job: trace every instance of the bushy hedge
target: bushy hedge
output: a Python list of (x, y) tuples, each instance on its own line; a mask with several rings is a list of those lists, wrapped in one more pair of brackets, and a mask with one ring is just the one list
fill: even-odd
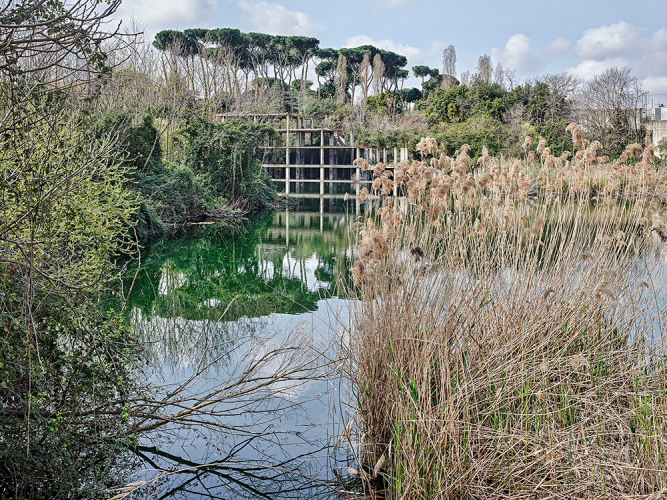
[(261, 166), (261, 146), (274, 132), (271, 127), (264, 125), (233, 123), (214, 124), (204, 118), (195, 116), (173, 139), (176, 152), (173, 162), (164, 159), (159, 134), (151, 118), (146, 116), (139, 124), (132, 124), (130, 113), (111, 110), (102, 115), (87, 117), (83, 122), (99, 137), (109, 134), (119, 134), (119, 145), (122, 161), (132, 167), (129, 177), (128, 186), (136, 195), (139, 208), (138, 213), (137, 235), (143, 242), (163, 235), (167, 225), (204, 221), (214, 217), (224, 223), (223, 213), (232, 213), (231, 205), (245, 212), (256, 212), (270, 206), (276, 199), (276, 191), (269, 176)]

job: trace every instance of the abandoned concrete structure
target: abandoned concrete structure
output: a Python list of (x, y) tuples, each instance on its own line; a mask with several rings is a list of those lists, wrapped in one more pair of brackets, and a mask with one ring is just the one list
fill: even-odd
[[(358, 195), (361, 185), (372, 182), (371, 172), (364, 172), (353, 162), (360, 157), (371, 163), (383, 162), (389, 169), (399, 162), (408, 160), (408, 148), (394, 148), (390, 150), (356, 144), (353, 132), (345, 132), (341, 130), (321, 127), (317, 126), (313, 117), (286, 113), (280, 114), (243, 114), (244, 119), (259, 123), (269, 123), (276, 129), (277, 135), (270, 143), (264, 145), (263, 165), (274, 181), (285, 184), (285, 194), (290, 194), (292, 183), (320, 183), (320, 194), (324, 194), (325, 184), (354, 184)], [(217, 120), (223, 122), (241, 116), (234, 114), (217, 115)]]

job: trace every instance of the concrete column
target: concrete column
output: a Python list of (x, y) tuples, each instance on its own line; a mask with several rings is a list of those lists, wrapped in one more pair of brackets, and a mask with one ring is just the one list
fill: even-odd
[(387, 162), (387, 149), (385, 148), (383, 148), (383, 162), (386, 166)]
[(320, 233), (323, 234), (323, 228), (324, 210), (324, 199), (322, 196), (320, 199)]
[(320, 164), (323, 165), (325, 164), (324, 151), (324, 131), (323, 128), (320, 132)]
[(397, 155), (397, 147), (394, 147), (393, 150), (393, 154), (394, 164), (395, 166), (398, 162)]
[(324, 171), (324, 167), (322, 166), (320, 166), (320, 195), (323, 195), (324, 193), (324, 176), (325, 178)]
[(285, 140), (286, 154), (286, 162), (285, 160), (286, 165), (289, 165), (289, 156), (290, 134), (290, 121), (289, 114), (287, 115), (286, 126), (286, 136)]
[(286, 218), (285, 226), (286, 230), (286, 246), (289, 246), (289, 210), (286, 210), (285, 214)]

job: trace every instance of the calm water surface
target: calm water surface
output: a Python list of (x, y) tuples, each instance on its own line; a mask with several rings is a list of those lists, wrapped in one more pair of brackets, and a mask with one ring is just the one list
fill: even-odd
[[(323, 197), (312, 195), (293, 199), (295, 203), (290, 209), (266, 215), (238, 234), (222, 236), (209, 227), (154, 243), (142, 256), (142, 264), (128, 306), (130, 321), (146, 342), (155, 382), (172, 388), (190, 378), (199, 366), (211, 365), (187, 390), (191, 395), (215, 389), (241, 377), (250, 364), (246, 357), (253, 349), (267, 352), (279, 345), (305, 346), (334, 356), (335, 327), (346, 319), (346, 301), (337, 295), (336, 281), (345, 278), (350, 265), (349, 225), (360, 212), (354, 200), (344, 201), (341, 192)], [(211, 425), (168, 425), (141, 441), (137, 451), (141, 464), (134, 480), (149, 480), (161, 474), (157, 471), (177, 472), (162, 479), (151, 498), (272, 498), (339, 498), (338, 489), (351, 486), (351, 479), (345, 471), (348, 457), (332, 450), (346, 412), (345, 387), (331, 379), (328, 367), (315, 368), (307, 379), (287, 382), (231, 398), (216, 406), (217, 415), (208, 417)], [(262, 368), (266, 376), (281, 369), (282, 357)]]

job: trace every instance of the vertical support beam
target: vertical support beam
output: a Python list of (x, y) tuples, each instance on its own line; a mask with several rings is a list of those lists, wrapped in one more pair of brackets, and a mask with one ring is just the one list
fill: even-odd
[(361, 175), (361, 171), (359, 167), (357, 167), (355, 173), (357, 180), (355, 183), (355, 190), (356, 196), (359, 196), (360, 187)]
[(320, 195), (324, 195), (324, 166), (320, 166)]
[(395, 166), (398, 162), (397, 153), (397, 147), (394, 147), (393, 150), (393, 154), (394, 164)]
[(387, 162), (387, 149), (385, 148), (383, 148), (383, 162), (386, 166)]
[(285, 183), (286, 181), (285, 192), (286, 194), (290, 194), (290, 167), (288, 163), (285, 168)]
[(324, 199), (322, 196), (320, 199), (320, 214), (319, 212), (320, 220), (320, 234), (323, 234), (323, 229), (324, 209)]
[[(324, 193), (324, 130), (320, 128), (320, 194), (323, 195)], [(312, 127), (312, 120), (311, 125)]]
[(286, 165), (289, 165), (289, 156), (290, 134), (290, 118), (288, 113), (286, 121), (286, 140), (285, 144), (286, 152)]
[(325, 164), (324, 157), (324, 131), (322, 128), (320, 131), (320, 164), (323, 165)]
[(286, 218), (285, 226), (286, 230), (286, 246), (289, 246), (289, 210), (286, 210), (285, 214)]

